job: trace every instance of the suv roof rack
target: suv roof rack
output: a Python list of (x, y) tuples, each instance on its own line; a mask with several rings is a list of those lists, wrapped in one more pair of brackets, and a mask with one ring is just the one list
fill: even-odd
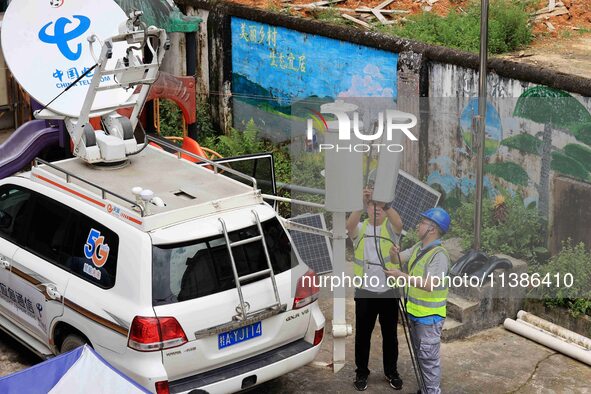
[[(128, 223), (146, 231), (226, 210), (263, 203), (261, 192), (257, 188), (257, 180), (231, 168), (186, 151), (177, 146), (148, 136), (148, 142), (154, 142), (174, 151), (174, 154), (149, 145), (137, 155), (129, 157), (125, 164), (114, 167), (91, 165), (75, 158), (52, 163), (36, 158), (31, 173), (32, 180), (60, 191), (102, 210)], [(131, 190), (137, 187), (152, 191), (154, 197), (145, 202)], [(224, 175), (225, 171), (251, 184), (247, 185)], [(182, 154), (203, 162), (196, 164), (182, 158)]]

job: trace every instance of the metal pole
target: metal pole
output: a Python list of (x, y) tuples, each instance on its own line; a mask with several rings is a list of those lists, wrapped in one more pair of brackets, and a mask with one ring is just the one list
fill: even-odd
[[(196, 79), (197, 48), (197, 32), (190, 32), (185, 34), (186, 40), (186, 62), (187, 76), (191, 76)], [(193, 139), (197, 140), (199, 136), (198, 137), (197, 122), (188, 125), (188, 136)]]
[(478, 97), (478, 104), (477, 131), (476, 136), (473, 135), (473, 145), (477, 146), (476, 191), (476, 197), (474, 219), (474, 232), (475, 236), (474, 247), (475, 250), (480, 250), (481, 242), (481, 233), (483, 189), (483, 172), (485, 152), (486, 104), (487, 106), (487, 66), (488, 44), (488, 18), (489, 0), (481, 0), (481, 21), (480, 44), (479, 92)]
[[(333, 372), (335, 373), (342, 369), (345, 365), (346, 336), (351, 335), (351, 326), (347, 324), (346, 317), (346, 289), (344, 285), (334, 287), (333, 302)], [(333, 212), (333, 275), (339, 278), (343, 278), (346, 258), (345, 253), (346, 231), (346, 214), (339, 212)]]

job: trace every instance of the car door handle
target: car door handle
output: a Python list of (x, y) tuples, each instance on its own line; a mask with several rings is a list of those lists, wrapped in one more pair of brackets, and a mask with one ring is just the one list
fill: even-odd
[(10, 269), (11, 264), (10, 263), (5, 257), (1, 256), (0, 257), (0, 268), (9, 269)]
[(59, 299), (57, 300), (61, 299), (61, 295), (56, 286), (52, 284), (47, 284), (46, 287), (46, 292), (49, 297), (54, 300)]

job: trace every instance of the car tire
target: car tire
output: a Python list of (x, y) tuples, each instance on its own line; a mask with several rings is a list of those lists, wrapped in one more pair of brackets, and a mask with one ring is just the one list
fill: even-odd
[(81, 336), (74, 334), (70, 334), (66, 336), (66, 337), (63, 341), (60, 347), (60, 353), (65, 353), (75, 349), (88, 343), (87, 340), (83, 339)]

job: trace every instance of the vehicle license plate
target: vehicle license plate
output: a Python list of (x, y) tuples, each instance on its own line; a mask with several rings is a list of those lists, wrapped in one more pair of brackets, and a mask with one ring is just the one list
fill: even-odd
[(258, 322), (253, 324), (230, 331), (224, 333), (218, 334), (218, 349), (222, 349), (254, 338), (262, 335), (262, 322)]

